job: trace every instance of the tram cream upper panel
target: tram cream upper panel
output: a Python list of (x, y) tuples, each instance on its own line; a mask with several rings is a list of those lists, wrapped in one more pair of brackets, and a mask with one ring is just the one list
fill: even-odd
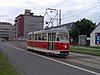
[(68, 33), (69, 35), (69, 31), (66, 29), (59, 28), (55, 28), (53, 29), (47, 30), (43, 30), (34, 32), (34, 34), (41, 33), (54, 33), (57, 32), (55, 33), (59, 32)]

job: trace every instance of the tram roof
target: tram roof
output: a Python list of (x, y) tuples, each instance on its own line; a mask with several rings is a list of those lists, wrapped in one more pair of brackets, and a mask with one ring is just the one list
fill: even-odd
[(33, 34), (44, 33), (52, 33), (59, 32), (68, 33), (70, 32), (66, 29), (62, 28), (55, 28), (48, 30), (44, 30), (33, 32)]
[(33, 33), (33, 32), (29, 32), (28, 35), (34, 34)]

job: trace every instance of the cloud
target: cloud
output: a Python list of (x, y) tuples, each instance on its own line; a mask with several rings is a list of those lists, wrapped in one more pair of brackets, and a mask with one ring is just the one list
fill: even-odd
[[(99, 14), (100, 12), (99, 8), (95, 8), (84, 13), (80, 14), (79, 15), (67, 18), (67, 17), (80, 12), (87, 10), (90, 6), (87, 5), (91, 5), (99, 1), (97, 0), (67, 0), (65, 1), (67, 2), (61, 3), (64, 1), (66, 0), (63, 0), (6, 0), (2, 1), (0, 0), (0, 21), (5, 21), (14, 22), (14, 18), (20, 14), (23, 14), (25, 9), (29, 9), (36, 15), (44, 15), (46, 8), (54, 8), (59, 10), (60, 8), (62, 11), (62, 23), (73, 21), (76, 21), (77, 20), (85, 17), (94, 21), (95, 22), (99, 22), (99, 17), (97, 16), (100, 16)], [(84, 7), (87, 7), (83, 9), (80, 9)], [(62, 4), (59, 4), (60, 3)]]

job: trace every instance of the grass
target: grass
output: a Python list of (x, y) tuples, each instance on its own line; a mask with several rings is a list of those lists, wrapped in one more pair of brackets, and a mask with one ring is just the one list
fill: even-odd
[(15, 69), (11, 64), (8, 59), (3, 53), (3, 52), (0, 51), (0, 75), (18, 75), (18, 74), (15, 70)]
[[(75, 47), (71, 47), (71, 52), (82, 53), (83, 54), (87, 54), (91, 55), (100, 56), (100, 50), (95, 50), (98, 48), (92, 49), (94, 50), (89, 49), (89, 48), (88, 46), (86, 50), (86, 48)], [(94, 48), (94, 47), (93, 46), (93, 48)], [(99, 49), (100, 49), (100, 48), (99, 47)]]
[(94, 49), (100, 49), (100, 46), (81, 46), (79, 47), (90, 48), (94, 48), (92, 49), (96, 48)]
[(93, 48), (100, 49), (100, 46), (85, 46), (88, 48)]

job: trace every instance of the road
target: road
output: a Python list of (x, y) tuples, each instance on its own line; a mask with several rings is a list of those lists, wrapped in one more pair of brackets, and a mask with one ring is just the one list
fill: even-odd
[(25, 50), (26, 48), (20, 44), (18, 48), (18, 42), (16, 46), (16, 48), (14, 45), (6, 43), (7, 42), (0, 42), (0, 49), (3, 50), (3, 51), (8, 57), (12, 63), (18, 70), (20, 74), (21, 75), (100, 75), (100, 71), (97, 69), (90, 68), (86, 66), (81, 66), (83, 65), (78, 64), (68, 61), (67, 60), (69, 59), (57, 58), (51, 57), (40, 55), (42, 54), (38, 54), (31, 52)]

